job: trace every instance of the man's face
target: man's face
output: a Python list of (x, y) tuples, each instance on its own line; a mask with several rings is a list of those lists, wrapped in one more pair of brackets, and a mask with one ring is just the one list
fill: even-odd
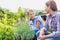
[(33, 20), (35, 15), (34, 16), (34, 12), (29, 12), (29, 17), (32, 21)]
[(45, 9), (46, 14), (49, 14), (50, 10), (50, 6), (46, 6)]

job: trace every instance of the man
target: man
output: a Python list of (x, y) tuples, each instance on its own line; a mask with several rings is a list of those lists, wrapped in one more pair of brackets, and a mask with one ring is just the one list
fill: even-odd
[[(40, 34), (38, 38), (36, 39), (39, 40), (60, 40), (60, 13), (58, 12), (57, 11), (57, 6), (54, 0), (48, 0), (50, 1), (46, 2), (46, 9), (45, 10), (47, 14), (49, 14), (47, 17), (45, 26), (44, 26), (40, 32)], [(48, 33), (48, 29), (50, 29), (51, 33)]]
[(44, 25), (44, 22), (40, 15), (39, 16), (35, 16), (34, 11), (33, 10), (29, 10), (28, 13), (28, 15), (30, 19), (29, 25), (30, 23), (30, 29), (34, 31), (36, 34), (37, 37), (40, 30)]

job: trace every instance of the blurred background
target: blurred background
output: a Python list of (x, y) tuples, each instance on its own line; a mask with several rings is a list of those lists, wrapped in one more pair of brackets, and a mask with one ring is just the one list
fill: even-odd
[[(27, 12), (29, 9), (33, 9), (35, 13), (36, 16), (41, 15), (41, 16), (44, 20), (45, 21), (46, 20), (45, 11), (44, 13), (45, 5), (46, 1), (49, 1), (47, 0), (0, 0), (0, 40), (26, 40), (24, 39), (28, 40), (32, 40), (30, 39), (34, 36), (34, 32), (29, 29), (29, 24), (28, 26), (29, 22), (29, 17), (27, 16)], [(58, 10), (60, 13), (60, 0), (54, 0), (57, 4)], [(25, 29), (25, 27), (26, 27), (26, 28)], [(29, 31), (28, 32), (28, 30), (29, 30)]]

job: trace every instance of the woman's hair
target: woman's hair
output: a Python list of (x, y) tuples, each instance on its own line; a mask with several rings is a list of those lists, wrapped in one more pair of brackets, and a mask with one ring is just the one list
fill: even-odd
[(47, 8), (49, 5), (52, 10), (53, 11), (57, 11), (57, 6), (55, 1), (54, 0), (50, 0), (47, 2), (46, 3)]

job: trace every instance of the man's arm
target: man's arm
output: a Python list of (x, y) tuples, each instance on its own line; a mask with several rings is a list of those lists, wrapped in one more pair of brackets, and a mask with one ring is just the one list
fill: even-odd
[(40, 29), (44, 27), (44, 21), (40, 15), (39, 15), (37, 20), (41, 21), (40, 22)]

